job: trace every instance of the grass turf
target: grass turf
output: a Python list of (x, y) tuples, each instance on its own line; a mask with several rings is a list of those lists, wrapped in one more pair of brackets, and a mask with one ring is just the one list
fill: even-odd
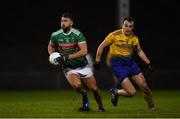
[(6, 117), (7, 118), (15, 117), (13, 118), (40, 118), (38, 117), (47, 118), (62, 118), (60, 117), (67, 118), (65, 117), (72, 118), (95, 118), (93, 117), (102, 118), (118, 118), (123, 117), (134, 118), (138, 117), (157, 118), (163, 117), (164, 118), (169, 118), (180, 117), (180, 90), (154, 90), (153, 93), (154, 99), (156, 104), (159, 109), (157, 112), (148, 112), (146, 104), (139, 90), (136, 95), (132, 98), (120, 97), (118, 104), (115, 108), (110, 101), (110, 95), (109, 91), (102, 91), (102, 95), (103, 101), (106, 111), (107, 112), (98, 112), (96, 103), (93, 98), (92, 93), (88, 91), (88, 94), (90, 102), (91, 110), (87, 112), (78, 112), (77, 110), (81, 105), (81, 96), (74, 91), (3, 91), (0, 92), (0, 117), (2, 118)]

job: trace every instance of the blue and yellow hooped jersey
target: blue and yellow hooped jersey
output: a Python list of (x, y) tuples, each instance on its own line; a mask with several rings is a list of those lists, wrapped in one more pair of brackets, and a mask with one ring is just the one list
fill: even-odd
[(133, 53), (134, 49), (134, 48), (139, 47), (140, 47), (139, 42), (139, 40), (137, 36), (133, 33), (132, 33), (128, 36), (126, 36), (122, 29), (118, 29), (120, 30), (117, 30), (113, 32), (112, 32), (104, 39), (108, 42), (111, 43), (110, 48), (110, 49), (109, 53), (110, 57), (131, 57)]

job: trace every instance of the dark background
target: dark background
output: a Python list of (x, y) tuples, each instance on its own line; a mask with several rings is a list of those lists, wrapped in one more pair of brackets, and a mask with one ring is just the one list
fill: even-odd
[[(0, 52), (1, 56), (0, 61), (0, 90), (14, 90), (37, 89), (52, 89), (71, 88), (69, 84), (68, 84), (59, 68), (51, 65), (48, 60), (47, 46), (52, 32), (57, 31), (60, 27), (60, 17), (63, 12), (69, 12), (73, 14), (75, 19), (74, 22), (74, 27), (78, 28), (86, 36), (89, 52), (94, 57), (96, 50), (99, 45), (109, 32), (111, 32), (119, 28), (117, 25), (118, 23), (117, 17), (118, 13), (117, 0), (107, 1), (98, 1), (93, 0), (89, 1), (75, 0), (63, 0), (41, 1), (30, 1), (26, 0), (22, 1), (7, 1), (0, 3), (0, 37), (1, 41), (0, 46)], [(179, 29), (180, 17), (179, 13), (180, 9), (180, 5), (178, 0), (168, 0), (148, 1), (142, 0), (139, 1), (131, 0), (131, 14), (136, 20), (136, 27), (134, 31), (140, 38), (140, 42), (142, 47), (154, 66), (155, 72), (152, 74), (151, 81), (149, 75), (146, 75), (151, 87), (155, 89), (179, 89), (180, 77), (179, 71), (180, 63), (179, 64), (180, 58), (179, 54), (180, 48), (179, 37), (180, 31)], [(99, 86), (100, 87), (106, 89), (110, 88), (112, 84), (110, 70), (104, 65), (102, 70), (94, 72)], [(143, 69), (143, 64), (137, 57), (137, 61)], [(106, 49), (103, 55), (103, 61), (105, 61)]]

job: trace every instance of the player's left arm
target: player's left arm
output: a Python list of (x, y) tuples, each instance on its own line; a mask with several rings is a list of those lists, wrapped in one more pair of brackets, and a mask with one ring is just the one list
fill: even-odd
[(87, 49), (87, 45), (86, 41), (84, 41), (79, 43), (78, 42), (78, 46), (80, 50), (77, 52), (73, 54), (70, 54), (68, 57), (68, 59), (72, 59), (77, 58), (82, 56), (86, 56), (88, 51)]
[(144, 52), (141, 47), (139, 43), (137, 46), (137, 53), (141, 60), (145, 62), (146, 64), (150, 64), (150, 60), (149, 60)]

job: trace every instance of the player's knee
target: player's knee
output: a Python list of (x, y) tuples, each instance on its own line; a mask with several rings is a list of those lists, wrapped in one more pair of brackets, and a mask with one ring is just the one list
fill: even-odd
[(130, 90), (132, 91), (128, 91), (128, 96), (131, 97), (135, 96), (136, 92), (136, 90)]
[(144, 84), (139, 86), (142, 91), (144, 91), (149, 90), (149, 88), (147, 84), (146, 83)]
[(74, 85), (75, 89), (81, 89), (82, 88), (82, 84), (81, 83), (77, 83)]
[(145, 93), (147, 93), (151, 92), (150, 88), (147, 86), (145, 86), (142, 91)]
[(91, 88), (90, 86), (90, 90), (94, 92), (98, 91), (98, 87), (96, 86), (92, 86)]
[(147, 83), (145, 82), (138, 84), (138, 87), (142, 90), (146, 90), (148, 87)]

